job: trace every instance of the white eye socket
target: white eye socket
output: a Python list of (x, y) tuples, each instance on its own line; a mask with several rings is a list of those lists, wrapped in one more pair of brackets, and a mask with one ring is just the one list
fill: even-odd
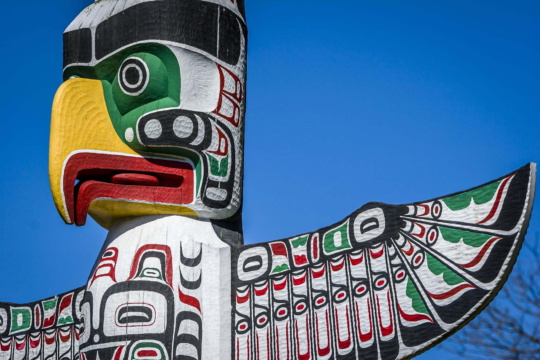
[(371, 240), (377, 237), (383, 233), (385, 229), (385, 218), (383, 210), (380, 208), (374, 208), (365, 211), (361, 213), (355, 218), (353, 226), (355, 240), (358, 242), (363, 242)]
[(124, 61), (120, 67), (118, 74), (118, 81), (123, 92), (128, 95), (133, 96), (139, 96), (146, 88), (149, 81), (149, 72), (147, 64), (139, 58), (131, 57)]

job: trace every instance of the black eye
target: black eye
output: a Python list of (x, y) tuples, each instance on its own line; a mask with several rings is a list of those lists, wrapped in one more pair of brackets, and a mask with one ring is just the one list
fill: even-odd
[(135, 57), (132, 57), (125, 60), (120, 67), (118, 74), (118, 81), (123, 92), (128, 95), (133, 96), (138, 96), (144, 91), (148, 84), (149, 78), (149, 72), (146, 63), (140, 59)]

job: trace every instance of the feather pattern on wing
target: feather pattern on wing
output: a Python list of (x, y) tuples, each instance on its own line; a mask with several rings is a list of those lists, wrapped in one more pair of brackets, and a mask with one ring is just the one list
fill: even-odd
[(232, 264), (233, 294), (232, 346), (234, 360), (400, 359), (412, 356), (438, 343), (472, 319), (495, 295), (506, 279), (516, 258), (527, 227), (534, 196), (535, 164), (530, 164), (500, 179), (467, 191), (423, 202), (395, 206), (378, 203), (367, 204), (340, 222), (314, 232), (286, 239), (236, 248)]

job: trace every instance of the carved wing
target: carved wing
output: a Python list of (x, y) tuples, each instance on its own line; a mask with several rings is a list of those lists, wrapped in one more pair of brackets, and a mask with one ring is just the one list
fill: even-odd
[(45, 300), (24, 304), (0, 303), (0, 360), (22, 360), (79, 359), (79, 334), (83, 325), (78, 309), (85, 292), (85, 286), (74, 290)]
[(427, 201), (397, 206), (375, 203), (367, 204), (342, 221), (314, 232), (277, 241), (240, 247), (233, 255), (232, 269), (233, 293), (232, 341), (234, 360), (251, 359), (399, 359), (412, 356), (436, 344), (464, 325), (487, 305), (504, 283), (515, 261), (526, 231), (534, 198), (535, 164), (530, 164), (502, 178), (471, 190)]

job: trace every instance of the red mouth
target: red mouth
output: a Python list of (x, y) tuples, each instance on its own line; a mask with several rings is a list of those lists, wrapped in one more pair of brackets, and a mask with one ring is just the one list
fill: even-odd
[(193, 202), (194, 177), (193, 168), (189, 163), (179, 161), (138, 157), (100, 153), (90, 153), (86, 152), (72, 155), (66, 164), (63, 176), (63, 188), (66, 208), (71, 222), (79, 226), (85, 225), (88, 210), (92, 202), (97, 199), (116, 199), (129, 201), (178, 205), (184, 205)]

